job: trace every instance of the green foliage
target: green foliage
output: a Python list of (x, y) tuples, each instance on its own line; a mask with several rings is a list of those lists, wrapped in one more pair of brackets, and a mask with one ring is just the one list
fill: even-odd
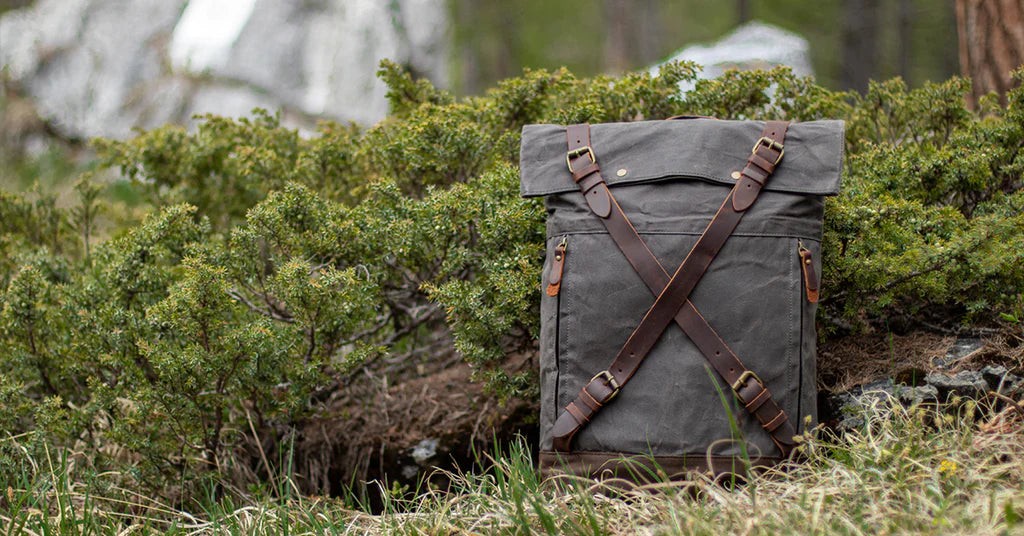
[(518, 198), (518, 142), (524, 123), (651, 120), (681, 114), (802, 120), (833, 117), (847, 120), (844, 186), (840, 196), (827, 202), (821, 323), (832, 330), (868, 329), (895, 317), (949, 325), (1017, 318), (1024, 281), (1024, 191), (1024, 90), (1014, 90), (1005, 109), (989, 101), (981, 114), (963, 107), (968, 82), (960, 78), (910, 91), (899, 79), (875, 84), (866, 95), (830, 92), (781, 68), (765, 72), (732, 72), (680, 95), (677, 84), (696, 79), (693, 64), (667, 64), (660, 73), (579, 79), (566, 71), (528, 71), (479, 97), (457, 100), (385, 62), (380, 74), (389, 84), (393, 115), (369, 129), (324, 122), (313, 136), (303, 137), (263, 111), (244, 121), (206, 116), (193, 133), (168, 125), (126, 141), (96, 140), (103, 165), (121, 169), (154, 208), (149, 216), (96, 243), (97, 188), (87, 178), (78, 184), (76, 205), (64, 210), (51, 196), (0, 194), (0, 365), (0, 425), (7, 434), (33, 433), (88, 453), (85, 461), (99, 468), (124, 467), (165, 494), (188, 494), (214, 469), (237, 484), (266, 478), (286, 463), (285, 438), (363, 370), (401, 377), (433, 370), (455, 351), (500, 395), (535, 395), (534, 371), (515, 368), (509, 356), (531, 353), (536, 336), (544, 235), (544, 202)]

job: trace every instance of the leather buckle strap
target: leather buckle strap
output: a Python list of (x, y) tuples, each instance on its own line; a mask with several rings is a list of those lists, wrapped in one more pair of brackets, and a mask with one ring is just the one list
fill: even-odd
[(778, 141), (772, 139), (766, 136), (761, 136), (754, 145), (751, 150), (751, 155), (756, 155), (759, 147), (764, 146), (771, 150), (775, 150), (779, 153), (773, 164), (777, 166), (784, 156), (784, 144)]
[(751, 370), (748, 369), (743, 371), (739, 377), (731, 386), (734, 395), (739, 402), (745, 406), (748, 411), (755, 413), (770, 396), (766, 386), (759, 376)]
[[(588, 386), (598, 380), (603, 379), (604, 386), (611, 388), (611, 393), (598, 402), (603, 405), (608, 403), (618, 395), (621, 389), (621, 387), (618, 382), (608, 370), (603, 370), (591, 378)], [(589, 393), (589, 390), (585, 388), (583, 389)]]
[(742, 387), (746, 384), (748, 380), (753, 379), (762, 387), (764, 386), (763, 382), (757, 375), (757, 374), (750, 370), (745, 370), (731, 387), (734, 392), (740, 400), (742, 402), (746, 403), (747, 401), (743, 400), (739, 392)]
[(597, 163), (592, 148), (588, 145), (567, 151), (566, 157), (566, 161), (568, 168), (571, 173), (575, 174), (572, 163), (572, 159), (580, 157), (584, 155), (589, 155), (591, 164)]

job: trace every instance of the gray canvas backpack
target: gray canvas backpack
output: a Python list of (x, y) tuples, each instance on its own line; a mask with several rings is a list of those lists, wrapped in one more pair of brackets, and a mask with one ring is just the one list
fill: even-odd
[(696, 119), (588, 125), (527, 125), (521, 134), (521, 195), (546, 197), (548, 216), (541, 316), (541, 469), (544, 476), (564, 472), (580, 475), (639, 478), (655, 464), (670, 477), (694, 471), (741, 472), (744, 464), (771, 465), (791, 456), (800, 434), (816, 417), (816, 348), (815, 317), (825, 196), (838, 194), (844, 133), (840, 120), (797, 123)]

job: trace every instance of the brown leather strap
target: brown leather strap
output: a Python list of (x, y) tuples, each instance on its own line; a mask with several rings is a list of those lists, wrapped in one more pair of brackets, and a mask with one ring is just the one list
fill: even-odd
[[(555, 450), (567, 452), (576, 433), (603, 405), (608, 403), (633, 374), (673, 317), (715, 369), (733, 388), (736, 395), (769, 433), (781, 452), (788, 456), (793, 447), (794, 428), (758, 377), (743, 365), (688, 299), (688, 295), (743, 214), (735, 209), (737, 191), (751, 190), (754, 198), (781, 158), (786, 123), (772, 122), (767, 125), (763, 136), (756, 144), (741, 177), (698, 242), (671, 279), (640, 237), (605, 185), (593, 151), (589, 146), (589, 125), (574, 125), (567, 128), (569, 147), (568, 163), (592, 210), (600, 216), (594, 205), (603, 209), (606, 197), (609, 209), (602, 220), (613, 239), (642, 279), (659, 298), (609, 368), (595, 376), (580, 392), (558, 419), (552, 430)], [(669, 318), (654, 335), (649, 334), (665, 316)], [(742, 205), (746, 211), (753, 199)], [(681, 301), (680, 305), (671, 311), (664, 312)], [(696, 276), (689, 270), (700, 270)], [(764, 162), (769, 169), (760, 168)], [(581, 158), (584, 165), (576, 164)]]

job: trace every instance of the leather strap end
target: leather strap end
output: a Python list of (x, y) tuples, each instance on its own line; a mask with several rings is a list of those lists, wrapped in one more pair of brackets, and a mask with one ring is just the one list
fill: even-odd
[(571, 446), (573, 438), (582, 426), (569, 411), (563, 410), (561, 414), (557, 419), (552, 429), (552, 448), (557, 452), (567, 453), (571, 451)]
[(548, 283), (546, 290), (547, 295), (553, 297), (558, 295), (563, 274), (566, 256), (567, 252), (564, 239), (563, 243), (556, 247), (554, 258), (549, 276)]
[(801, 265), (803, 272), (806, 294), (809, 303), (816, 303), (819, 301), (819, 280), (813, 262), (811, 251), (805, 248), (801, 245), (799, 252)]
[(787, 418), (785, 422), (774, 431), (770, 435), (773, 441), (779, 449), (783, 456), (788, 458), (798, 445), (796, 438), (797, 434), (791, 423)]
[(732, 199), (732, 203), (733, 209), (737, 212), (743, 212), (748, 209), (756, 200), (761, 189), (761, 185), (749, 177), (743, 176), (736, 186)]
[(606, 184), (602, 182), (596, 185), (584, 194), (587, 203), (590, 207), (594, 214), (604, 219), (610, 215), (611, 211), (611, 196)]

